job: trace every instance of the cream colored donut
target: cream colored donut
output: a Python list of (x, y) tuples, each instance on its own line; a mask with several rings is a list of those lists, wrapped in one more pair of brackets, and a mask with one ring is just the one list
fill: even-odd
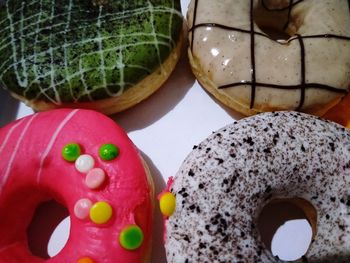
[[(221, 1), (199, 0), (191, 0), (187, 14), (190, 33), (189, 38), (190, 42), (189, 53), (192, 70), (202, 85), (220, 101), (230, 107), (246, 115), (251, 115), (258, 112), (278, 110), (297, 110), (318, 115), (322, 115), (331, 107), (338, 103), (344, 95), (350, 91), (350, 4), (348, 0), (298, 0), (230, 0)], [(265, 31), (271, 30), (288, 35), (284, 39), (277, 41), (271, 38)]]
[(259, 214), (267, 203), (285, 198), (298, 204), (304, 211), (313, 228), (313, 241), (303, 259), (307, 262), (350, 262), (350, 197), (349, 193), (350, 179), (350, 131), (337, 124), (324, 121), (303, 113), (290, 112), (262, 113), (236, 122), (214, 133), (196, 147), (184, 162), (179, 171), (169, 183), (167, 190), (176, 196), (176, 210), (165, 222), (166, 233), (165, 242), (168, 263), (223, 262), (279, 262), (263, 244), (257, 227)]

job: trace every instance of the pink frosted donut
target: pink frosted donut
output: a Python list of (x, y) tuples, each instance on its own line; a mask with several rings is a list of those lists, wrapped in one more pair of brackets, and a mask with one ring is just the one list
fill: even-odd
[[(0, 262), (12, 263), (16, 262), (37, 263), (47, 262), (54, 263), (71, 262), (75, 263), (96, 262), (116, 262), (120, 263), (141, 262), (148, 262), (150, 254), (152, 211), (153, 184), (146, 166), (136, 148), (124, 132), (110, 119), (94, 111), (61, 109), (32, 115), (11, 123), (0, 130)], [(32, 255), (28, 247), (26, 230), (38, 205), (53, 198), (69, 210), (71, 221), (71, 228), (68, 242), (59, 254), (47, 260)]]

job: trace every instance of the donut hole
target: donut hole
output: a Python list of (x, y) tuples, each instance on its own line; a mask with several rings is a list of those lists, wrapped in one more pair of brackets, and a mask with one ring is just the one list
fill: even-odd
[(272, 7), (270, 8), (265, 5), (264, 6), (260, 0), (259, 3), (253, 10), (254, 23), (258, 26), (260, 30), (272, 39), (276, 41), (280, 41), (284, 43), (283, 41), (287, 40), (296, 33), (296, 29), (291, 19), (288, 14), (288, 8), (277, 7), (275, 8)]
[(267, 248), (271, 251), (273, 255), (281, 260), (288, 261), (292, 261), (297, 260), (303, 257), (307, 251), (316, 232), (316, 209), (306, 200), (299, 198), (292, 199), (276, 199), (271, 201), (265, 205), (258, 217), (258, 227), (261, 239)]
[[(69, 234), (69, 212), (67, 208), (54, 200), (52, 200), (39, 204), (35, 211), (31, 222), (27, 229), (28, 247), (32, 254), (40, 258), (44, 259), (48, 259), (54, 256), (60, 252), (63, 248), (68, 240)], [(68, 225), (68, 237), (66, 229)]]

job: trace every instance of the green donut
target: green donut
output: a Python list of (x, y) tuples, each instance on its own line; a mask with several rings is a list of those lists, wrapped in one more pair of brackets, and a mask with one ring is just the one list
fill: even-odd
[(129, 1), (107, 0), (34, 0), (28, 1), (10, 0), (0, 1), (0, 85), (7, 89), (17, 97), (29, 102), (35, 103), (39, 101), (59, 106), (68, 103), (81, 103), (106, 99), (112, 97), (117, 97), (159, 69), (176, 47), (180, 39), (183, 25), (181, 12), (180, 1), (172, 0)]

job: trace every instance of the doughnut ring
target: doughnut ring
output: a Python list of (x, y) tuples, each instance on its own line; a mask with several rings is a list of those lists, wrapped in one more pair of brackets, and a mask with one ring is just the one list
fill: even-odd
[[(110, 119), (96, 111), (59, 109), (32, 115), (16, 121), (0, 129), (0, 233), (0, 261), (8, 263), (24, 262), (28, 263), (49, 262), (57, 263), (68, 262), (84, 263), (105, 262), (149, 262), (152, 227), (153, 195), (153, 184), (149, 172), (138, 151), (124, 132)], [(63, 205), (70, 211), (71, 228), (69, 239), (64, 248), (55, 256), (46, 261), (32, 254), (28, 246), (26, 230), (30, 223), (36, 207), (42, 203), (53, 199)]]
[[(192, 69), (202, 86), (221, 102), (229, 107), (246, 115), (252, 115), (259, 112), (282, 110), (297, 110), (320, 116), (339, 102), (344, 95), (349, 93), (350, 85), (350, 8), (349, 1), (345, 0), (334, 1), (294, 0), (253, 0), (223, 1), (215, 2), (207, 0), (191, 0), (187, 15), (190, 32), (189, 36), (190, 44), (188, 51)], [(278, 41), (274, 40), (273, 33), (284, 34), (276, 36)]]
[(70, 0), (59, 1), (37, 0), (29, 1), (7, 0), (0, 2), (0, 85), (31, 107), (36, 110), (44, 110), (69, 107), (94, 109), (109, 114), (121, 111), (138, 103), (152, 94), (166, 81), (178, 61), (182, 42), (182, 30), (183, 24), (180, 4), (179, 0), (148, 1), (87, 0), (82, 2)]
[(350, 132), (341, 126), (303, 113), (289, 112), (277, 112), (275, 113), (264, 113), (235, 122), (214, 133), (196, 147), (189, 155), (174, 178), (170, 180), (165, 193), (176, 197), (176, 207), (166, 217), (165, 224), (166, 232), (165, 243), (168, 262), (272, 262), (282, 262), (275, 258), (262, 242), (257, 225), (258, 216), (266, 204), (278, 200), (293, 200), (301, 206), (313, 229), (313, 241), (301, 262), (350, 262), (350, 225), (349, 221), (350, 201), (349, 190), (350, 180)]

